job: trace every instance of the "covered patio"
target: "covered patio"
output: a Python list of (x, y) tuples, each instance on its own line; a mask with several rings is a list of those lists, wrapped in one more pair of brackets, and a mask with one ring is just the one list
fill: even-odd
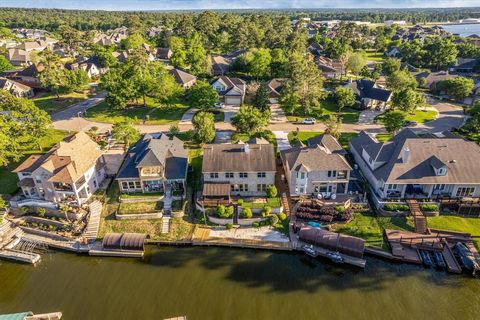
[(231, 198), (230, 193), (231, 187), (229, 183), (204, 183), (201, 199), (203, 205), (208, 206), (215, 206), (221, 204), (231, 204)]

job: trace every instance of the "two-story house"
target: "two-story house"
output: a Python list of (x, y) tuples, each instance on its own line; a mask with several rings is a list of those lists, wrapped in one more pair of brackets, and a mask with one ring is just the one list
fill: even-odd
[(379, 200), (419, 198), (430, 199), (444, 196), (457, 198), (470, 197), (480, 197), (480, 148), (476, 143), (467, 141), (448, 132), (432, 135), (420, 136), (410, 129), (404, 129), (388, 142), (380, 142), (366, 132), (362, 132), (356, 137), (350, 141), (350, 149), (356, 162), (371, 186), (375, 196)]
[(246, 196), (266, 196), (267, 186), (275, 184), (275, 179), (276, 165), (274, 148), (272, 144), (241, 144), (213, 144), (204, 146), (203, 163), (202, 170), (204, 195), (208, 194), (214, 196), (209, 190), (216, 190), (223, 193), (215, 195), (228, 197), (231, 195)]
[(344, 156), (346, 152), (334, 137), (326, 134), (309, 140), (308, 146), (299, 145), (281, 152), (281, 156), (290, 193), (293, 196), (320, 194), (326, 198), (334, 194), (347, 194), (351, 168)]
[(18, 185), (22, 190), (24, 197), (41, 199), (58, 203), (62, 201), (74, 201), (81, 204), (88, 200), (93, 193), (98, 189), (105, 177), (105, 161), (99, 146), (85, 132), (80, 132), (66, 138), (55, 146), (46, 155), (33, 155), (29, 157), (13, 171), (18, 175), (19, 181)]
[(246, 83), (244, 80), (237, 78), (232, 78), (225, 76), (221, 76), (213, 81), (211, 84), (212, 88), (218, 93), (220, 98), (225, 104), (230, 105), (238, 106), (243, 104), (245, 96), (246, 88)]
[(184, 147), (182, 141), (175, 137), (170, 137), (164, 134), (145, 134), (137, 143), (130, 148), (116, 178), (121, 192), (130, 193), (166, 192), (170, 190), (177, 191), (185, 191), (188, 165), (188, 152)]

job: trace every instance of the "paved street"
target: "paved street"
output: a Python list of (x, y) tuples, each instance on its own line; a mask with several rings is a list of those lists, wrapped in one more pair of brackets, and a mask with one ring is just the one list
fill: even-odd
[[(78, 116), (79, 112), (83, 112), (104, 100), (105, 93), (100, 94), (81, 103), (72, 106), (52, 116), (55, 128), (70, 131), (86, 131), (93, 126), (97, 126), (100, 132), (110, 130), (113, 125), (89, 121)], [(413, 129), (426, 130), (433, 132), (439, 132), (460, 127), (466, 119), (462, 108), (449, 103), (436, 100), (430, 100), (431, 105), (437, 109), (439, 114), (437, 119), (414, 127)], [(324, 131), (326, 126), (322, 123), (317, 123), (313, 125), (286, 123), (271, 123), (267, 126), (270, 130), (280, 132), (288, 132), (296, 130), (303, 131)], [(384, 126), (377, 124), (359, 124), (342, 124), (341, 129), (342, 132), (358, 132), (365, 130), (374, 133), (385, 132)], [(225, 122), (219, 122), (215, 124), (216, 130), (223, 131), (231, 131), (235, 129), (230, 122), (231, 117), (234, 115), (238, 108), (232, 107), (228, 107), (224, 110), (225, 114)], [(143, 133), (148, 133), (164, 131), (168, 131), (171, 125), (135, 125)], [(191, 121), (194, 113), (191, 109), (185, 113), (178, 125), (181, 131), (186, 131), (193, 128)]]

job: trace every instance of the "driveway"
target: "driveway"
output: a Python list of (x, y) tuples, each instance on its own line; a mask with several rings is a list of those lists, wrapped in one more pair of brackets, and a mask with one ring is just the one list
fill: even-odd
[(439, 114), (437, 119), (418, 125), (415, 129), (420, 129), (427, 130), (431, 132), (440, 132), (450, 130), (453, 128), (459, 128), (463, 125), (467, 118), (461, 106), (454, 105), (454, 104), (434, 99), (429, 99), (429, 103), (438, 110)]
[(287, 123), (288, 121), (287, 117), (286, 117), (285, 113), (281, 107), (277, 104), (272, 104), (270, 107), (271, 116), (269, 122), (272, 123)]
[(291, 146), (288, 139), (288, 131), (272, 131), (276, 138), (277, 146), (278, 146), (278, 150), (281, 151), (287, 150), (291, 148)]
[(221, 110), (224, 112), (224, 122), (229, 123), (231, 123), (231, 120), (239, 110), (239, 106), (228, 105), (224, 105), (226, 106)]
[(361, 125), (369, 125), (374, 124), (374, 121), (376, 117), (382, 113), (382, 111), (379, 111), (367, 109), (368, 110), (363, 110), (359, 115), (359, 119), (358, 124)]
[(194, 115), (200, 110), (196, 108), (190, 108), (192, 109), (188, 109), (183, 115), (182, 118), (179, 123), (179, 125), (184, 124), (192, 124), (192, 122)]

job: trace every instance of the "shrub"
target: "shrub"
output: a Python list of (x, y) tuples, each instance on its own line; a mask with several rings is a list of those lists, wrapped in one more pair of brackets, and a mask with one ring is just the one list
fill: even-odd
[(244, 202), (244, 200), (242, 199), (238, 199), (237, 204), (240, 206), (242, 206)]
[(439, 211), (439, 206), (436, 204), (422, 204), (420, 207), (422, 211), (429, 212)]
[(241, 216), (243, 217), (241, 218), (244, 218), (249, 219), (253, 217), (253, 216), (252, 212), (250, 208), (243, 208)]
[(218, 216), (221, 218), (225, 216), (225, 211), (226, 209), (224, 205), (218, 205), (216, 211)]
[(279, 220), (280, 218), (280, 221), (285, 221), (287, 219), (287, 215), (286, 214), (282, 212), (283, 213), (279, 213), (278, 216)]
[(383, 207), (384, 210), (389, 211), (408, 211), (409, 209), (410, 208), (406, 205), (398, 204), (385, 204)]
[(275, 185), (269, 185), (266, 190), (267, 196), (268, 198), (272, 198), (277, 197), (278, 193), (278, 191)]
[(279, 217), (277, 215), (273, 214), (271, 215), (270, 216), (270, 223), (272, 226), (276, 225), (279, 221)]
[(252, 227), (257, 228), (259, 228), (260, 225), (259, 222), (253, 222), (252, 225)]
[(218, 205), (217, 208), (217, 213), (218, 217), (225, 219), (226, 219), (230, 218), (233, 214), (234, 210), (234, 207), (232, 206), (226, 207), (223, 205)]
[(37, 209), (37, 212), (39, 216), (43, 218), (44, 217), (46, 213), (46, 209), (41, 207)]
[(337, 212), (342, 213), (345, 211), (345, 207), (341, 205), (337, 206), (336, 205), (335, 209)]
[(226, 218), (231, 218), (229, 217), (233, 216), (234, 211), (234, 207), (232, 206), (228, 206), (230, 207), (226, 207), (225, 214), (228, 217)]
[(270, 206), (265, 206), (263, 210), (262, 211), (262, 217), (266, 217), (267, 216), (271, 213), (272, 209)]
[(233, 223), (229, 222), (226, 224), (226, 229), (229, 230), (233, 228)]

